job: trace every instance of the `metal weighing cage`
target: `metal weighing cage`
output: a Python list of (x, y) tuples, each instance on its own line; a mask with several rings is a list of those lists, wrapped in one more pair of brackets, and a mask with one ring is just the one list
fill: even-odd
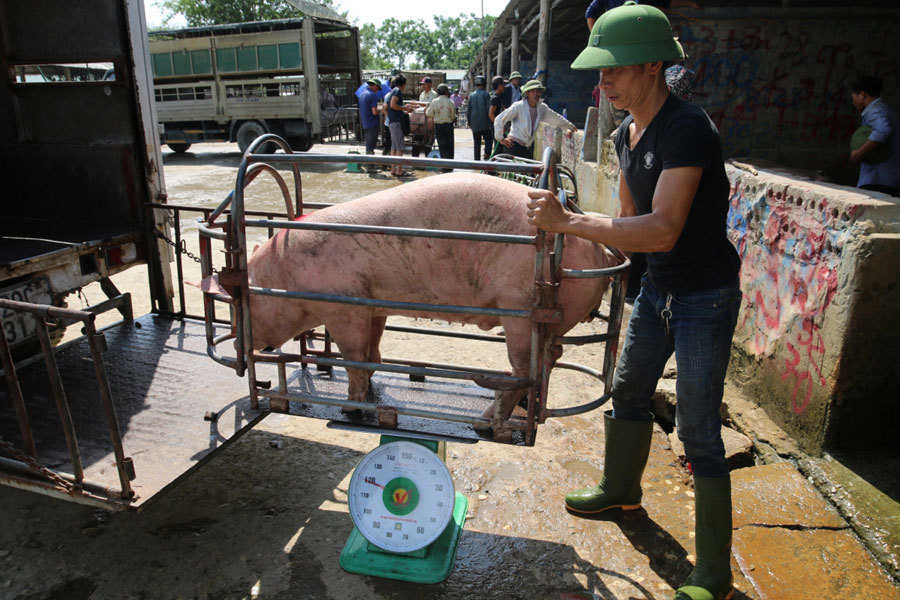
[[(616, 249), (610, 249), (622, 263), (614, 267), (590, 270), (562, 269), (563, 237), (538, 230), (535, 236), (295, 221), (308, 208), (323, 208), (329, 204), (303, 202), (301, 166), (316, 163), (390, 164), (433, 169), (447, 168), (491, 172), (516, 179), (529, 178), (533, 186), (557, 191), (561, 202), (577, 212), (577, 189), (572, 172), (558, 164), (553, 150), (545, 150), (542, 162), (499, 157), (494, 162), (378, 156), (294, 153), (279, 136), (268, 134), (256, 139), (244, 155), (238, 169), (235, 187), (199, 228), (202, 277), (218, 274), (219, 282), (231, 296), (206, 290), (203, 302), (208, 356), (248, 378), (250, 406), (257, 410), (261, 396), (267, 399), (270, 411), (322, 418), (352, 428), (457, 441), (485, 440), (533, 446), (538, 425), (550, 418), (581, 414), (597, 408), (609, 400), (621, 326), (629, 260)], [(279, 229), (316, 230), (348, 235), (367, 234), (465, 240), (480, 243), (521, 244), (535, 246), (534, 299), (532, 309), (510, 309), (416, 303), (249, 286), (247, 271), (248, 257), (247, 228), (266, 228), (270, 237)], [(253, 350), (250, 303), (252, 295), (420, 312), (526, 318), (532, 322), (530, 371), (527, 377), (518, 377), (504, 371), (460, 365), (385, 358), (379, 363), (345, 360), (333, 349), (329, 334), (313, 330), (298, 335), (299, 352)], [(613, 278), (608, 314), (593, 313), (608, 324), (605, 333), (580, 336), (551, 336), (550, 326), (562, 320), (562, 308), (558, 303), (559, 284), (564, 278)], [(576, 345), (605, 342), (602, 370), (560, 360), (554, 366), (579, 372), (604, 382), (604, 394), (588, 403), (564, 408), (549, 408), (547, 403), (553, 344)], [(427, 402), (422, 394), (425, 378), (478, 384), (447, 388), (450, 395), (472, 396), (472, 389), (522, 390), (523, 400), (511, 418), (501, 423), (498, 404), (493, 420), (482, 418), (483, 397), (472, 406), (457, 407), (451, 402)], [(336, 368), (349, 367), (384, 373), (394, 382), (402, 379), (421, 384), (400, 394), (376, 392), (376, 402), (349, 401), (344, 387), (332, 393), (318, 393), (325, 383), (339, 379)], [(285, 219), (251, 218), (245, 206), (244, 189), (263, 171), (274, 178), (282, 193), (286, 208)], [(385, 330), (505, 343), (505, 336), (390, 325)], [(277, 367), (277, 383), (258, 378), (258, 367), (266, 363)], [(215, 270), (213, 239), (224, 244), (224, 267)], [(225, 302), (230, 308), (230, 322), (216, 317), (216, 303)], [(284, 153), (256, 154), (257, 149), (270, 142), (278, 145)], [(289, 165), (293, 176), (293, 197), (290, 187), (277, 165)], [(231, 332), (217, 334), (216, 326), (231, 322)], [(219, 347), (228, 341), (235, 349), (228, 357)], [(310, 375), (309, 364), (328, 375)], [(303, 367), (288, 375), (288, 363)]]

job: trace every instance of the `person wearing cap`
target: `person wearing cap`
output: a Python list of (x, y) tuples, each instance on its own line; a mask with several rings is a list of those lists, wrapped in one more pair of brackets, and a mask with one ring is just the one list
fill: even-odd
[(479, 75), (474, 78), (475, 91), (469, 95), (466, 111), (467, 122), (473, 134), (474, 146), (474, 159), (477, 161), (481, 160), (481, 146), (483, 142), (485, 159), (489, 158), (494, 139), (493, 138), (489, 113), (491, 99), (485, 88), (486, 80), (484, 76)]
[(432, 89), (432, 78), (427, 76), (421, 79), (419, 83), (423, 85), (423, 90), (419, 96), (419, 101), (428, 104), (438, 96), (438, 93)]
[[(511, 154), (525, 158), (533, 159), (533, 142), (539, 123), (544, 122), (566, 129), (569, 135), (577, 129), (575, 125), (543, 103), (541, 93), (546, 89), (539, 80), (531, 80), (522, 86), (523, 99), (516, 102), (498, 115), (494, 122), (494, 134), (499, 143), (507, 148)], [(504, 128), (507, 123), (511, 124), (508, 136), (504, 137), (503, 132)]]
[(503, 102), (506, 107), (510, 106), (514, 103), (522, 99), (522, 95), (520, 87), (522, 77), (521, 73), (517, 71), (513, 71), (508, 78), (508, 84), (505, 89), (503, 95)]
[(435, 134), (441, 158), (448, 159), (454, 159), (454, 132), (453, 128), (456, 118), (456, 106), (449, 96), (450, 92), (449, 87), (443, 83), (437, 87), (437, 96), (426, 109), (426, 117), (433, 117)]
[(861, 165), (857, 188), (885, 193), (895, 196), (900, 196), (900, 117), (895, 110), (881, 99), (882, 80), (873, 76), (860, 76), (851, 85), (851, 98), (854, 108), (861, 113), (862, 125), (854, 134), (851, 144), (850, 160)]
[[(378, 93), (381, 89), (381, 83), (375, 79), (370, 79), (366, 81), (367, 87), (362, 93), (359, 98), (360, 121), (364, 134), (365, 146), (367, 155), (374, 155), (375, 148), (377, 143), (380, 122), (378, 104)], [(375, 165), (370, 165), (367, 170), (375, 169)]]
[(694, 479), (696, 564), (686, 582), (676, 590), (675, 600), (721, 600), (733, 597), (731, 565), (732, 514), (730, 477), (721, 436), (720, 408), (733, 334), (741, 301), (738, 254), (726, 235), (726, 221), (729, 205), (729, 181), (725, 172), (721, 140), (714, 124), (702, 109), (669, 93), (664, 76), (664, 63), (685, 58), (665, 15), (655, 7), (628, 2), (601, 15), (594, 26), (587, 48), (573, 61), (572, 69), (600, 69), (602, 91), (615, 107), (631, 111), (617, 131), (616, 148), (620, 165), (619, 183), (620, 215), (616, 218), (567, 212), (549, 190), (529, 191), (528, 214), (530, 222), (545, 231), (567, 233), (629, 251), (647, 252), (648, 270), (634, 304), (612, 386), (612, 410), (605, 413), (604, 471), (599, 484), (566, 494), (565, 507), (575, 514), (595, 514), (612, 509), (633, 510), (641, 507), (641, 477), (649, 456), (653, 427), (650, 399), (673, 351), (677, 362), (676, 427)]

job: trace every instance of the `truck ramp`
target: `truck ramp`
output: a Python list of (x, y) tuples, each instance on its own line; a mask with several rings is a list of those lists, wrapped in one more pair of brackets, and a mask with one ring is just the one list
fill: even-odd
[[(117, 507), (139, 508), (204, 462), (216, 450), (228, 445), (264, 417), (265, 412), (250, 409), (247, 381), (207, 357), (204, 325), (200, 322), (148, 315), (104, 331), (108, 350), (103, 354), (126, 457), (132, 458), (135, 478), (131, 481), (134, 498), (114, 502)], [(84, 469), (84, 479), (95, 489), (119, 487), (119, 478), (88, 342), (81, 340), (58, 351), (56, 355)], [(39, 361), (17, 370), (39, 463), (55, 472), (72, 473), (72, 464), (44, 361)], [(24, 446), (7, 385), (0, 383), (0, 438), (20, 449)], [(7, 479), (6, 470), (0, 467), (0, 480), (18, 487), (33, 487)], [(61, 492), (74, 500), (79, 500), (76, 494)], [(37, 490), (55, 495), (52, 490)]]

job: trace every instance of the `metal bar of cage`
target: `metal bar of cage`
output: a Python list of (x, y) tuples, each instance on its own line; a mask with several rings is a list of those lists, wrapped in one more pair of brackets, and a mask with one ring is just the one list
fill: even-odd
[[(546, 403), (549, 372), (553, 362), (550, 353), (553, 343), (589, 343), (604, 340), (616, 350), (621, 321), (619, 297), (624, 298), (623, 277), (629, 266), (627, 259), (617, 267), (580, 271), (561, 268), (562, 236), (556, 236), (555, 249), (549, 251), (551, 271), (544, 274), (545, 234), (540, 229), (535, 237), (390, 227), (311, 223), (270, 219), (247, 219), (242, 189), (252, 180), (250, 169), (262, 163), (290, 163), (298, 180), (300, 163), (371, 163), (423, 167), (446, 167), (534, 175), (543, 174), (541, 187), (561, 189), (560, 169), (555, 165), (555, 156), (548, 149), (542, 163), (471, 161), (354, 155), (295, 155), (283, 140), (271, 134), (259, 137), (245, 153), (238, 170), (234, 191), (212, 212), (207, 213), (206, 223), (200, 227), (201, 238), (208, 238), (200, 244), (204, 278), (212, 273), (210, 245), (212, 239), (225, 240), (230, 271), (243, 275), (245, 283), (231, 286), (232, 299), (213, 293), (204, 293), (204, 311), (207, 323), (210, 356), (242, 374), (246, 368), (252, 406), (257, 407), (260, 392), (271, 398), (327, 404), (353, 410), (378, 411), (380, 406), (350, 401), (342, 402), (306, 394), (286, 393), (285, 363), (317, 364), (321, 367), (345, 366), (420, 376), (425, 375), (476, 380), (485, 375), (458, 365), (443, 365), (386, 358), (380, 363), (363, 363), (342, 359), (327, 346), (325, 352), (308, 350), (304, 341), (300, 355), (293, 355), (252, 352), (252, 332), (248, 298), (258, 294), (311, 301), (336, 302), (421, 312), (513, 316), (533, 319), (532, 360), (527, 381), (497, 371), (490, 374), (513, 383), (531, 382), (528, 398), (528, 415), (525, 426), (528, 443), (533, 443), (535, 427), (549, 416), (566, 416), (591, 410), (608, 400), (614, 357), (605, 357), (603, 372), (578, 365), (559, 363), (561, 367), (583, 372), (603, 381), (607, 393), (587, 405), (549, 410)], [(247, 256), (246, 227), (273, 229), (323, 230), (347, 234), (356, 233), (458, 239), (485, 242), (535, 245), (535, 279), (538, 283), (532, 311), (400, 302), (287, 290), (279, 290), (246, 285)], [(613, 291), (607, 333), (593, 336), (549, 336), (546, 324), (534, 319), (535, 311), (551, 309), (556, 305), (556, 291), (562, 278), (613, 277)], [(234, 313), (233, 332), (216, 337), (212, 336), (213, 305), (216, 300), (229, 302)], [(256, 380), (256, 362), (275, 362), (279, 369), (279, 392), (265, 391), (270, 384)], [(387, 326), (386, 329), (490, 341), (505, 341), (502, 337)], [(236, 359), (221, 357), (214, 349), (217, 344), (230, 339), (235, 341)], [(255, 154), (254, 150), (267, 142), (275, 142), (285, 154)], [(429, 418), (459, 420), (459, 415), (427, 410)], [(491, 422), (479, 417), (468, 419), (471, 425), (500, 425), (497, 414)], [(297, 184), (297, 215), (302, 215), (304, 206), (299, 195), (301, 184)], [(400, 406), (396, 413), (423, 416), (419, 412)], [(574, 207), (562, 191), (560, 201)], [(216, 220), (223, 215), (228, 217), (224, 225)]]

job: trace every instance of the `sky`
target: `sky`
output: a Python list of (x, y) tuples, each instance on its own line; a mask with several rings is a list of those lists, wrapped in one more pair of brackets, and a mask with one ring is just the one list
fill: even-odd
[[(349, 11), (348, 19), (358, 25), (369, 23), (379, 25), (386, 18), (391, 17), (401, 20), (410, 20), (422, 19), (430, 25), (434, 24), (431, 17), (437, 14), (448, 16), (456, 16), (462, 13), (473, 13), (477, 16), (482, 15), (482, 6), (485, 15), (499, 16), (508, 3), (508, 0), (456, 0), (452, 2), (410, 2), (410, 0), (336, 0), (337, 8), (340, 12)], [(149, 28), (160, 27), (163, 22), (163, 10), (157, 6), (157, 0), (144, 0)], [(183, 18), (177, 18), (168, 24), (171, 29), (185, 26)]]

